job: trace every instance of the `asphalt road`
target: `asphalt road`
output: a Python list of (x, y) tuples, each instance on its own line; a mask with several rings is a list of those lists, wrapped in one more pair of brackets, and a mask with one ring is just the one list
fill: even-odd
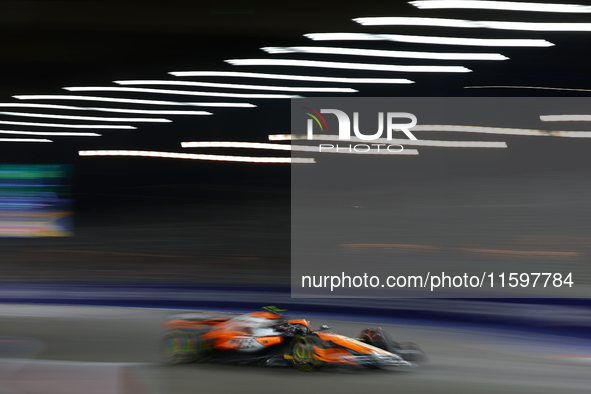
[[(591, 387), (589, 372), (591, 356), (591, 343), (558, 336), (477, 329), (457, 326), (413, 325), (380, 321), (354, 322), (336, 321), (313, 316), (312, 325), (331, 324), (335, 332), (355, 336), (363, 327), (379, 325), (395, 334), (399, 340), (418, 342), (429, 356), (429, 362), (411, 371), (383, 371), (331, 370), (318, 373), (306, 373), (288, 368), (262, 368), (227, 365), (199, 364), (172, 366), (161, 365), (158, 347), (160, 324), (170, 311), (149, 309), (0, 305), (0, 348), (2, 352), (0, 363), (0, 394), (31, 393), (111, 393), (134, 394), (201, 393), (279, 393), (314, 392), (359, 393), (363, 392), (452, 393), (588, 393)], [(10, 345), (8, 338), (15, 337), (28, 345)]]

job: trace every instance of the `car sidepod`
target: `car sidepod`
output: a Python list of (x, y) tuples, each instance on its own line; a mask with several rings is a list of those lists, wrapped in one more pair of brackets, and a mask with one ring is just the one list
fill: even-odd
[(355, 339), (329, 332), (317, 332), (318, 338), (322, 341), (322, 345), (314, 349), (318, 359), (329, 364), (336, 364), (375, 368), (392, 367), (415, 367), (413, 363), (407, 361), (395, 354), (368, 344), (359, 341)]

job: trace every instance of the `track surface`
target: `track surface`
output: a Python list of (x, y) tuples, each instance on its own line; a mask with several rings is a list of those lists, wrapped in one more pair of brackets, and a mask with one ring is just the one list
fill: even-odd
[[(459, 327), (425, 326), (402, 324), (386, 324), (382, 321), (354, 322), (335, 321), (313, 317), (312, 325), (330, 324), (335, 332), (354, 336), (364, 327), (379, 325), (395, 334), (400, 340), (418, 342), (429, 356), (429, 362), (412, 371), (366, 371), (336, 370), (310, 374), (287, 368), (264, 368), (224, 365), (193, 364), (169, 367), (161, 365), (158, 346), (161, 322), (171, 311), (148, 309), (0, 305), (0, 336), (27, 337), (37, 345), (21, 351), (20, 357), (30, 356), (35, 360), (25, 362), (5, 358), (0, 363), (0, 393), (119, 393), (123, 394), (214, 393), (299, 393), (308, 391), (346, 393), (395, 393), (590, 393), (591, 387), (590, 366), (591, 344), (580, 340), (503, 331), (484, 331)], [(14, 351), (9, 357), (19, 357)]]

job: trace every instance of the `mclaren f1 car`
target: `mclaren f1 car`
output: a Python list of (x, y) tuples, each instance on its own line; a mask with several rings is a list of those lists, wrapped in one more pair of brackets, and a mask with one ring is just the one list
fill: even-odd
[(330, 327), (323, 325), (317, 330), (312, 330), (309, 320), (299, 319), (291, 320), (283, 317), (280, 310), (274, 307), (267, 307), (263, 310), (240, 315), (223, 313), (197, 312), (173, 315), (164, 324), (165, 331), (162, 342), (162, 351), (166, 363), (171, 364), (198, 362), (215, 362), (245, 364), (264, 366), (292, 366), (303, 371), (315, 371), (331, 366), (372, 368), (395, 367), (414, 367), (425, 358), (425, 353), (414, 343), (400, 343), (380, 328), (368, 328), (362, 331), (356, 339), (330, 332)]

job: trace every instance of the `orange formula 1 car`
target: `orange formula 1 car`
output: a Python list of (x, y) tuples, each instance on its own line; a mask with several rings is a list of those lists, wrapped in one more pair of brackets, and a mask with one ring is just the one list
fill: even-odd
[(421, 349), (415, 344), (400, 344), (379, 328), (369, 328), (361, 332), (359, 338), (355, 339), (330, 332), (328, 326), (323, 326), (318, 330), (313, 330), (308, 320), (285, 320), (276, 307), (266, 307), (264, 311), (259, 311), (241, 315), (225, 314), (214, 314), (202, 312), (174, 315), (166, 322), (162, 346), (165, 361), (170, 364), (197, 362), (221, 362), (258, 365), (263, 366), (291, 366), (304, 371), (315, 371), (327, 366), (340, 366), (378, 368), (385, 367), (413, 367), (426, 358)]

